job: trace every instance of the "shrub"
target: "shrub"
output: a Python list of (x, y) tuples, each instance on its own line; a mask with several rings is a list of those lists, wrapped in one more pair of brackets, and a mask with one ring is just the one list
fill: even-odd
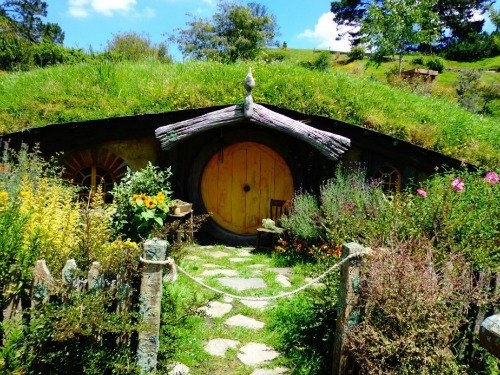
[(171, 58), (168, 54), (168, 46), (164, 43), (156, 45), (151, 41), (149, 35), (143, 35), (133, 32), (127, 32), (129, 33), (118, 34), (114, 35), (112, 40), (108, 42), (106, 50), (110, 53), (116, 55), (121, 59), (135, 61), (142, 59), (149, 58), (159, 59), (161, 61), (166, 62), (170, 62)]
[(426, 259), (419, 255), (411, 256), (403, 251), (398, 252), (380, 252), (370, 259), (365, 270), (361, 285), (361, 294), (359, 307), (363, 312), (362, 322), (349, 331), (349, 341), (350, 351), (361, 368), (361, 373), (418, 374), (463, 374), (464, 370), (452, 351), (453, 340), (464, 321), (466, 311), (472, 300), (472, 291), (470, 287), (470, 277), (465, 262), (459, 259), (449, 259), (450, 266), (440, 269), (430, 259)]
[(168, 179), (171, 175), (170, 168), (163, 171), (149, 163), (146, 167), (140, 171), (132, 172), (128, 170), (126, 176), (114, 188), (112, 192), (116, 209), (112, 219), (112, 223), (115, 236), (123, 236), (131, 239), (135, 241), (139, 241), (150, 237), (155, 227), (162, 227), (168, 210), (168, 205), (171, 193)]
[(428, 69), (437, 71), (441, 74), (444, 70), (444, 64), (443, 60), (437, 57), (432, 59), (431, 59), (426, 62), (426, 65)]
[(354, 46), (348, 54), (348, 57), (350, 61), (363, 60), (366, 52), (364, 47), (360, 46), (356, 46), (355, 48)]
[(325, 283), (326, 287), (319, 290), (308, 291), (288, 299), (280, 300), (270, 319), (270, 329), (278, 334), (276, 346), (292, 363), (294, 368), (294, 374), (315, 375), (331, 373), (332, 354), (334, 337), (334, 330), (337, 313), (336, 300), (338, 280), (336, 276), (330, 276)]
[(423, 58), (419, 56), (420, 57), (416, 57), (412, 59), (412, 64), (418, 66), (424, 66), (424, 62)]
[(1, 33), (0, 36), (0, 69), (9, 71), (16, 70), (26, 70), (30, 68), (32, 64), (32, 51), (29, 42), (24, 39), (13, 34)]
[(312, 194), (304, 193), (305, 194), (296, 195), (293, 200), (289, 215), (283, 216), (280, 221), (280, 225), (284, 228), (288, 230), (296, 236), (304, 240), (317, 240), (321, 235), (321, 215), (316, 198)]

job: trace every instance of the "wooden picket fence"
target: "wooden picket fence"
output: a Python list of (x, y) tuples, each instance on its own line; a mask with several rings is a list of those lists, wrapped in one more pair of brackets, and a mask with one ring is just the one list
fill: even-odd
[[(167, 241), (153, 239), (144, 242), (144, 254), (141, 260), (144, 264), (142, 271), (139, 298), (135, 295), (131, 284), (133, 280), (127, 280), (119, 275), (114, 279), (110, 280), (104, 279), (100, 262), (93, 262), (89, 270), (86, 278), (82, 277), (82, 273), (78, 268), (74, 259), (68, 260), (63, 268), (61, 280), (56, 280), (47, 267), (45, 260), (37, 260), (33, 272), (33, 282), (31, 292), (31, 302), (29, 306), (23, 306), (20, 297), (13, 296), (4, 304), (3, 315), (3, 321), (15, 319), (22, 316), (23, 310), (36, 309), (49, 302), (51, 292), (57, 286), (81, 293), (88, 292), (113, 291), (119, 296), (116, 308), (116, 312), (133, 311), (139, 311), (142, 318), (137, 350), (137, 363), (144, 374), (155, 373), (159, 346), (159, 334), (164, 265), (171, 265), (172, 272), (164, 278), (172, 280), (176, 278), (175, 265), (170, 259), (165, 260)], [(139, 301), (135, 307), (132, 301)]]

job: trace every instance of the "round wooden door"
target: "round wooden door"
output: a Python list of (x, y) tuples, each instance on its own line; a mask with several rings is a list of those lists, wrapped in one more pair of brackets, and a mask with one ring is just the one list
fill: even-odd
[(255, 142), (241, 142), (230, 145), (214, 155), (205, 167), (202, 175), (201, 188), (203, 202), (208, 212), (212, 212), (214, 221), (223, 228), (234, 233), (243, 234), (255, 234), (257, 228), (261, 226), (262, 219), (270, 216), (270, 199), (288, 200), (292, 198), (293, 192), (293, 179), (289, 168), (281, 156), (271, 148)]

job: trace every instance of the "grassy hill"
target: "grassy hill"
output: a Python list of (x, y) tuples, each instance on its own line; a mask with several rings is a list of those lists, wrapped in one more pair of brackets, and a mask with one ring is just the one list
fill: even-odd
[(0, 134), (49, 124), (154, 112), (168, 111), (242, 102), (244, 94), (242, 83), (248, 68), (252, 66), (257, 85), (254, 91), (254, 99), (259, 102), (272, 104), (311, 114), (323, 115), (367, 127), (464, 160), (490, 168), (498, 168), (500, 157), (500, 127), (497, 119), (471, 114), (446, 98), (424, 96), (389, 86), (373, 76), (353, 74), (335, 68), (327, 72), (311, 71), (292, 61), (271, 63), (257, 62), (226, 65), (210, 62), (193, 62), (173, 64), (164, 64), (154, 61), (86, 64), (54, 67), (18, 73), (3, 73), (0, 77)]

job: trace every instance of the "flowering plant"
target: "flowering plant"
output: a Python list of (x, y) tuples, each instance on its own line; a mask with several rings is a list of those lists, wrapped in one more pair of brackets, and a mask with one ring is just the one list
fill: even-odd
[(112, 192), (116, 209), (112, 217), (113, 227), (116, 237), (121, 236), (125, 238), (129, 238), (137, 242), (150, 237), (155, 227), (162, 227), (169, 210), (170, 194), (170, 184), (167, 179), (171, 176), (170, 168), (163, 170), (149, 163), (146, 167), (139, 171), (133, 172), (129, 170), (120, 183), (115, 186)]

